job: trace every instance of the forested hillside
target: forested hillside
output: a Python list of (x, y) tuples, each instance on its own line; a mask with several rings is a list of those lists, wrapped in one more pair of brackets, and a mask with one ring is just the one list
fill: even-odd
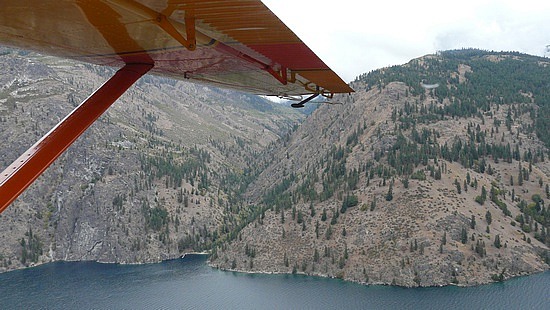
[(550, 199), (547, 131), (550, 63), (547, 59), (513, 53), (497, 53), (475, 50), (458, 50), (438, 53), (413, 60), (407, 64), (378, 70), (358, 77), (352, 86), (358, 93), (338, 98), (344, 105), (321, 107), (284, 141), (274, 160), (250, 186), (247, 195), (256, 204), (257, 216), (233, 241), (215, 248), (213, 264), (222, 268), (270, 272), (295, 272), (338, 277), (359, 282), (418, 286), (451, 284), (468, 285), (494, 281), (549, 268), (550, 212), (544, 202)]
[[(278, 105), (256, 96), (213, 88), (152, 76), (144, 76), (17, 200), (0, 217), (0, 231), (3, 239), (0, 245), (0, 272), (56, 260), (94, 260), (106, 262), (131, 263), (153, 262), (178, 257), (186, 252), (208, 250), (213, 243), (245, 225), (250, 212), (241, 198), (244, 190), (261, 168), (261, 163), (254, 164), (254, 159), (265, 148), (287, 133), (303, 116), (295, 110)], [(99, 67), (0, 47), (0, 59), (3, 69), (0, 73), (0, 136), (5, 146), (0, 153), (0, 170), (6, 167), (103, 82), (115, 73), (113, 68)]]
[[(549, 104), (550, 60), (516, 53), (501, 53), (473, 50), (455, 50), (421, 57), (401, 66), (385, 68), (361, 75), (351, 85), (357, 92), (334, 99), (342, 105), (323, 105), (305, 119), (302, 113), (257, 97), (150, 76), (143, 78), (26, 191), (7, 211), (0, 215), (0, 227), (4, 240), (0, 247), (0, 272), (56, 260), (91, 260), (122, 263), (142, 263), (174, 258), (188, 251), (210, 251), (212, 265), (224, 269), (259, 272), (299, 273), (336, 277), (356, 282), (419, 286), (456, 284), (475, 285), (549, 269), (550, 225)], [(0, 75), (0, 133), (5, 145), (0, 162), (5, 167), (112, 74), (114, 70), (1, 48), (0, 59), (6, 69)]]
[[(491, 104), (534, 103), (527, 111), (535, 123), (527, 130), (536, 132), (538, 137), (550, 148), (550, 139), (548, 135), (550, 128), (550, 80), (548, 76), (548, 59), (517, 53), (490, 52), (470, 49), (439, 52), (439, 57), (426, 57), (412, 61), (404, 66), (395, 66), (359, 76), (355, 82), (364, 82), (368, 88), (376, 87), (380, 88), (394, 81), (404, 82), (410, 89), (412, 96), (419, 96), (422, 101), (425, 92), (420, 83), (445, 85), (439, 88), (431, 94), (441, 103), (447, 98), (451, 100), (448, 105), (438, 107), (434, 104), (427, 107), (428, 111), (424, 111), (422, 117), (444, 116), (457, 117), (472, 117), (481, 115), (490, 109)], [(510, 126), (511, 116), (507, 116), (507, 126)], [(461, 70), (465, 78), (461, 79)]]

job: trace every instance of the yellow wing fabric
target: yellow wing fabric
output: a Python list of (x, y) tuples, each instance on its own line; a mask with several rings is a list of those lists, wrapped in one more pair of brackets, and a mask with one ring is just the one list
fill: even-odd
[(129, 63), (142, 63), (155, 65), (151, 73), (178, 78), (183, 78), (264, 95), (285, 95), (349, 93), (353, 91), (259, 0), (224, 1), (198, 0), (104, 0), (100, 1), (80, 0), (1, 0), (0, 21), (0, 43), (20, 48), (33, 50), (43, 53), (97, 64), (121, 67)]

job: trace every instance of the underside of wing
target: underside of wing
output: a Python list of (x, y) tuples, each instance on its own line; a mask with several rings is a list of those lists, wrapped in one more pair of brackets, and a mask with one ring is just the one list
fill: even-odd
[(318, 57), (259, 0), (141, 0), (137, 1), (131, 0), (3, 0), (0, 15), (0, 43), (20, 48), (33, 50), (46, 54), (97, 64), (121, 67), (125, 64), (138, 63), (155, 65), (150, 73), (241, 90), (257, 94), (286, 96), (316, 93), (329, 96), (335, 93), (348, 93), (354, 91)]

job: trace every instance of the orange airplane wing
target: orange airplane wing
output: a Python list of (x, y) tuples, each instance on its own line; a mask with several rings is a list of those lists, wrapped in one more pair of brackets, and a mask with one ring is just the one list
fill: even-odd
[(120, 67), (128, 63), (149, 63), (154, 65), (150, 73), (199, 82), (265, 95), (300, 95), (312, 93), (328, 94), (354, 92), (351, 88), (321, 60), (259, 0), (96, 0), (3, 0), (0, 15), (0, 43), (20, 48), (33, 50), (46, 54), (98, 64)]

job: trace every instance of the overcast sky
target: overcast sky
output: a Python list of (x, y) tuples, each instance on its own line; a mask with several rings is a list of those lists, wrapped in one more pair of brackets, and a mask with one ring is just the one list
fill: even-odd
[(458, 1), (366, 0), (262, 0), (278, 17), (302, 39), (318, 56), (348, 83), (360, 74), (389, 65), (403, 64), (414, 58), (442, 50), (470, 47), (499, 51), (518, 51), (534, 55), (545, 56), (545, 47), (550, 44), (550, 0), (462, 0)]

